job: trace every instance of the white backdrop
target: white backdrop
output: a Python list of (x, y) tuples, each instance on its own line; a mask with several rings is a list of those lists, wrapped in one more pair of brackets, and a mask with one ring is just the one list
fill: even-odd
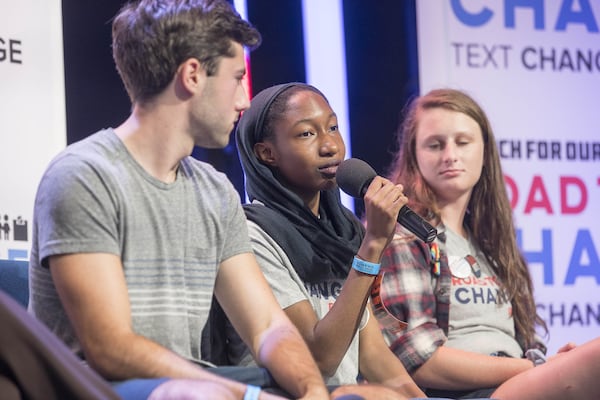
[(31, 240), (31, 226), (34, 196), (40, 177), (51, 158), (66, 145), (66, 135), (61, 6), (60, 0), (38, 0), (26, 1), (0, 0), (0, 234), (0, 259), (28, 259)]
[(550, 328), (548, 342), (550, 355), (568, 341), (583, 342), (600, 335), (600, 141), (600, 0), (545, 0), (533, 1), (465, 0), (418, 1), (417, 6), (419, 69), (421, 94), (442, 85), (466, 90), (481, 104), (490, 118), (498, 142), (521, 245), (533, 277), (538, 310)]

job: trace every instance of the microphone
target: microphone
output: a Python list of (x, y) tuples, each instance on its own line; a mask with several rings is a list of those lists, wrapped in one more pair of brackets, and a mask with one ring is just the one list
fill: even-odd
[[(377, 174), (370, 165), (362, 160), (353, 158), (342, 161), (338, 167), (336, 175), (336, 180), (338, 185), (344, 192), (353, 197), (358, 198), (362, 198), (366, 192), (369, 185)], [(432, 242), (437, 236), (437, 230), (421, 217), (408, 207), (405, 204), (400, 210), (396, 221), (406, 228), (420, 239), (427, 243)]]

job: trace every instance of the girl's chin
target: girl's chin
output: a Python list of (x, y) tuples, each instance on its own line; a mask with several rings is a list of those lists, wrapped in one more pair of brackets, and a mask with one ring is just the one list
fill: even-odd
[(327, 180), (322, 186), (322, 190), (329, 190), (333, 189), (337, 187), (335, 179), (329, 179), (331, 180)]

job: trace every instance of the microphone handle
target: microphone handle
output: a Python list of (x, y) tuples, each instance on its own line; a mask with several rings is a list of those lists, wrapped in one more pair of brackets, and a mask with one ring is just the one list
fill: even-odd
[(405, 204), (400, 210), (398, 215), (397, 222), (399, 223), (426, 243), (431, 243), (437, 236), (437, 231), (434, 227), (408, 207)]

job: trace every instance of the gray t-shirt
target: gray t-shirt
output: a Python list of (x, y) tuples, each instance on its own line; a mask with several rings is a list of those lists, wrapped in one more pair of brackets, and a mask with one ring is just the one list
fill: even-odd
[(494, 273), (483, 254), (476, 248), (474, 244), (446, 228), (448, 263), (452, 274), (449, 331), (449, 335), (445, 346), (485, 354), (503, 352), (510, 356), (518, 358), (522, 356), (522, 350), (515, 338), (515, 330), (511, 304), (501, 290), (499, 285), (498, 278)]
[[(293, 267), (287, 255), (274, 239), (268, 235), (265, 231), (252, 221), (248, 221), (248, 229), (253, 249), (259, 264), (279, 303), (283, 309), (305, 300), (309, 301), (318, 318), (322, 319), (327, 313), (337, 298), (345, 281), (340, 279), (329, 280), (315, 284), (303, 282)], [(357, 383), (358, 368), (359, 334), (356, 334), (339, 366), (333, 376), (324, 378), (328, 385), (352, 384)], [(359, 329), (365, 326), (369, 317), (369, 311), (364, 312)], [(248, 354), (240, 364), (244, 365), (252, 365), (253, 361)]]
[(238, 194), (225, 176), (206, 164), (189, 157), (181, 161), (175, 182), (167, 184), (151, 176), (135, 161), (112, 129), (106, 129), (68, 147), (51, 162), (42, 179), (36, 196), (33, 226), (33, 241), (30, 264), (30, 311), (43, 322), (76, 353), (81, 355), (81, 348), (57, 295), (47, 264), (47, 257), (58, 254), (99, 252), (118, 255), (121, 259), (128, 289), (134, 331), (189, 359), (200, 360), (201, 331), (206, 321), (219, 264), (231, 256), (251, 251), (245, 219)]

